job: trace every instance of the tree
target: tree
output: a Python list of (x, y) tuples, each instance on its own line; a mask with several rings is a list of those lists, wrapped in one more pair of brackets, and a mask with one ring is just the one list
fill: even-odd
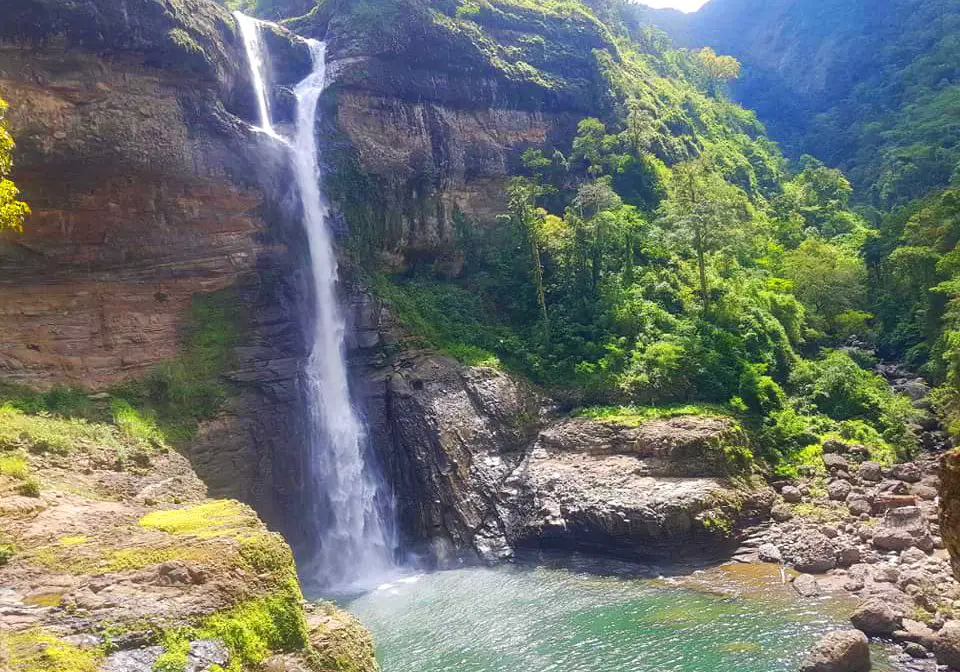
[(734, 57), (726, 55), (718, 55), (712, 48), (706, 47), (696, 53), (697, 59), (707, 77), (708, 89), (712, 95), (717, 95), (724, 84), (739, 77), (742, 65)]
[(24, 219), (30, 212), (28, 205), (18, 200), (19, 192), (14, 183), (8, 179), (13, 167), (13, 152), (15, 145), (12, 137), (7, 130), (4, 119), (8, 104), (0, 97), (0, 232), (7, 230), (22, 231), (22, 226)]
[(697, 260), (703, 314), (708, 314), (710, 307), (710, 299), (706, 263), (707, 254), (723, 247), (732, 228), (744, 222), (747, 217), (743, 193), (710, 169), (704, 157), (697, 160), (677, 165), (673, 170), (670, 187), (670, 196), (661, 208), (661, 222), (673, 237), (692, 247)]
[(550, 331), (544, 284), (544, 273), (541, 255), (542, 222), (546, 213), (536, 208), (535, 204), (539, 191), (537, 183), (522, 177), (512, 179), (508, 189), (508, 207), (511, 219), (530, 245), (532, 265), (532, 273), (536, 290), (538, 305), (540, 309), (545, 339), (549, 340)]
[(806, 307), (832, 327), (836, 318), (843, 313), (857, 308), (862, 304), (864, 297), (865, 265), (860, 257), (838, 245), (814, 238), (804, 241), (798, 248), (787, 253), (784, 258), (784, 275), (794, 283), (793, 292)]

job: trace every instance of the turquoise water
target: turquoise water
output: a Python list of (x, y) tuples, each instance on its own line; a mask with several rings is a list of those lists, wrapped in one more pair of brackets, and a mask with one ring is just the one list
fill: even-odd
[[(382, 672), (794, 672), (819, 635), (842, 624), (839, 606), (821, 601), (801, 601), (783, 584), (776, 569), (701, 573), (685, 579), (659, 580), (605, 577), (569, 569), (505, 567), (496, 569), (474, 568), (409, 577), (381, 587), (345, 605), (375, 634)], [(881, 664), (874, 669), (891, 669)]]

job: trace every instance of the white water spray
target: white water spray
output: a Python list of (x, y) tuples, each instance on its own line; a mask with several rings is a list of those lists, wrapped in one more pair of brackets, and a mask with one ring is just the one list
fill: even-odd
[[(322, 189), (316, 134), (318, 102), (326, 84), (325, 44), (310, 40), (309, 44), (314, 71), (296, 87), (297, 108), (296, 131), (290, 148), (309, 246), (313, 281), (314, 317), (311, 352), (305, 372), (309, 411), (308, 504), (304, 515), (309, 517), (312, 550), (301, 569), (306, 581), (326, 589), (365, 588), (377, 585), (392, 568), (392, 542), (378, 511), (378, 486), (364, 460), (365, 430), (351, 403), (344, 347), (345, 325), (337, 299), (338, 268), (329, 226), (329, 207)], [(255, 55), (249, 60), (254, 71), (265, 62), (260, 40), (250, 40)], [(271, 130), (266, 90), (257, 93), (267, 114), (263, 128)], [(262, 86), (264, 77), (252, 77)]]

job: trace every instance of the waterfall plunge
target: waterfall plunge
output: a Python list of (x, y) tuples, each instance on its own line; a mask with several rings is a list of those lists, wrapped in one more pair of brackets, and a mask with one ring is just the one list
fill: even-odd
[[(309, 413), (308, 472), (306, 476), (308, 528), (312, 529), (309, 553), (300, 567), (306, 583), (324, 589), (369, 588), (392, 569), (392, 542), (378, 508), (378, 485), (365, 462), (365, 430), (351, 403), (344, 349), (345, 324), (337, 300), (338, 267), (328, 224), (328, 204), (320, 185), (321, 177), (315, 130), (319, 100), (326, 83), (325, 43), (310, 40), (313, 72), (294, 89), (297, 101), (296, 132), (289, 149), (302, 205), (304, 227), (308, 236), (313, 284), (313, 309), (312, 350), (305, 369)], [(263, 131), (273, 134), (263, 73), (266, 56), (259, 38), (260, 22), (244, 16), (240, 24), (261, 108)]]

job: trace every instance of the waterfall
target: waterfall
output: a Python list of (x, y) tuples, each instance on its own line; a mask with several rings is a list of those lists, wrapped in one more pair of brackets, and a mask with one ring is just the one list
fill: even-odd
[(260, 124), (260, 129), (270, 135), (276, 135), (272, 126), (269, 103), (269, 99), (265, 82), (266, 54), (260, 30), (261, 22), (238, 12), (234, 12), (234, 16), (237, 21), (248, 61), (251, 80), (257, 100)]
[[(351, 402), (345, 354), (345, 325), (337, 297), (338, 267), (329, 225), (329, 207), (322, 188), (316, 132), (318, 103), (326, 83), (325, 43), (308, 40), (313, 63), (312, 73), (294, 88), (297, 102), (296, 129), (289, 149), (302, 207), (303, 223), (308, 238), (313, 284), (312, 347), (305, 371), (309, 418), (305, 512), (310, 535), (307, 557), (301, 558), (301, 573), (306, 584), (329, 590), (372, 586), (392, 568), (393, 544), (379, 509), (379, 484), (365, 461), (366, 431)], [(263, 127), (271, 130), (266, 90), (257, 92), (266, 112)], [(263, 58), (250, 58), (251, 71), (262, 67)], [(256, 55), (259, 40), (250, 39)], [(251, 78), (262, 86), (264, 76)]]

